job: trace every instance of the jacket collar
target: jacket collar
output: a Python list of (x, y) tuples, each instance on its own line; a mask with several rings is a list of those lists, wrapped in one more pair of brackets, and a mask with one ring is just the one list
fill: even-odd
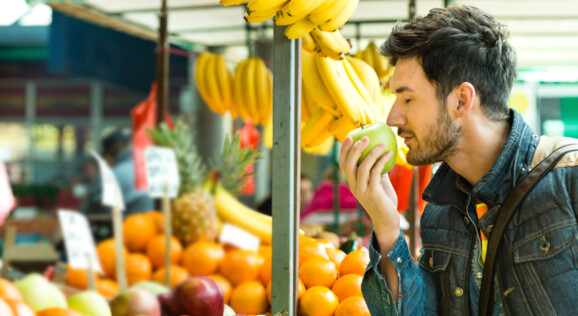
[(463, 209), (467, 200), (467, 193), (471, 193), (474, 199), (486, 203), (489, 209), (501, 204), (514, 187), (529, 170), (532, 157), (538, 143), (538, 137), (517, 111), (511, 109), (509, 120), (511, 128), (509, 136), (499, 156), (489, 172), (482, 177), (473, 187), (463, 178), (449, 167), (446, 163), (442, 163), (425, 190), (422, 197), (426, 201), (441, 204), (453, 204)]

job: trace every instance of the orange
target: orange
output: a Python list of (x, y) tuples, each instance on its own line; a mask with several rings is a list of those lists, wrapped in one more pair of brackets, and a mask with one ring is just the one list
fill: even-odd
[(360, 249), (351, 252), (345, 256), (343, 260), (340, 265), (339, 270), (340, 275), (357, 274), (363, 276), (366, 268), (370, 261), (369, 254), (367, 251)]
[(301, 316), (333, 316), (334, 312), (338, 305), (338, 298), (329, 288), (321, 286), (315, 286), (308, 289), (307, 290), (300, 299), (298, 309)]
[(307, 239), (301, 239), (299, 246), (299, 267), (306, 261), (310, 258), (316, 256), (320, 256), (325, 258), (329, 258), (324, 244), (318, 242), (312, 238)]
[(226, 278), (221, 275), (217, 274), (216, 274), (209, 275), (210, 278), (217, 282), (223, 294), (224, 302), (226, 304), (230, 303), (229, 302), (232, 290), (232, 285)]
[(132, 252), (138, 252), (144, 250), (147, 246), (148, 242), (157, 234), (157, 227), (151, 217), (143, 213), (138, 213), (127, 216), (123, 223), (123, 237), (124, 245)]
[(183, 254), (182, 265), (191, 275), (200, 275), (204, 276), (214, 274), (217, 270), (221, 261), (225, 254), (222, 246), (214, 242), (204, 241), (197, 241), (186, 248)]
[(351, 296), (346, 299), (339, 304), (336, 309), (334, 316), (371, 316), (367, 305), (363, 297), (357, 296)]
[(159, 211), (150, 211), (145, 213), (153, 222), (155, 225), (157, 234), (164, 234), (165, 223), (164, 222), (164, 214)]
[(228, 279), (235, 286), (244, 282), (257, 280), (259, 276), (259, 272), (264, 260), (260, 253), (255, 251), (242, 249), (233, 249), (226, 253), (219, 266), (219, 273)]
[(12, 283), (6, 279), (2, 278), (0, 278), (0, 298), (10, 303), (13, 302), (22, 302), (24, 301), (22, 296), (20, 292), (13, 283)]
[(335, 244), (334, 244), (329, 240), (324, 238), (315, 238), (315, 241), (323, 245), (324, 245), (325, 249), (326, 248), (336, 249)]
[[(111, 278), (115, 277), (116, 271), (116, 264), (115, 257), (116, 259), (115, 243), (114, 239), (110, 238), (103, 241), (99, 243), (97, 247), (97, 251), (99, 258), (101, 266), (106, 277), (110, 277)], [(123, 247), (125, 259), (129, 252)]]
[(22, 302), (7, 302), (11, 308), (15, 316), (36, 316), (36, 314), (33, 309), (26, 304)]
[(254, 281), (249, 281), (240, 284), (233, 289), (230, 300), (230, 305), (236, 313), (255, 315), (256, 314), (264, 314), (267, 312), (268, 306), (266, 291), (265, 287), (260, 282)]
[(337, 268), (335, 264), (330, 260), (324, 257), (314, 256), (303, 263), (299, 270), (299, 278), (303, 281), (304, 285), (308, 288), (315, 286), (324, 286), (329, 288), (333, 285), (337, 278), (338, 274)]
[(272, 254), (269, 254), (265, 259), (259, 271), (259, 278), (263, 285), (264, 285), (268, 284), (271, 280), (272, 274)]
[[(189, 277), (187, 270), (180, 266), (174, 265), (170, 265), (170, 288), (172, 288), (185, 280)], [(154, 272), (152, 280), (163, 285), (166, 285), (165, 280), (165, 268), (163, 267)]]
[(139, 253), (134, 253), (128, 255), (125, 260), (127, 284), (130, 286), (140, 281), (149, 280), (152, 274), (152, 265), (148, 257), (143, 254)]
[[(298, 278), (298, 291), (297, 295), (299, 300), (302, 297), (306, 290), (305, 286), (300, 278), (299, 280)], [(270, 280), (266, 287), (267, 295), (267, 299), (270, 305), (271, 305), (272, 299), (272, 283)]]
[(265, 258), (272, 254), (272, 247), (271, 245), (267, 245), (261, 244), (259, 247), (258, 252)]
[(342, 261), (345, 258), (346, 254), (345, 252), (339, 249), (329, 248), (327, 248), (326, 251), (328, 255), (330, 260), (334, 262), (338, 268), (339, 268)]
[[(160, 234), (152, 238), (149, 242), (146, 249), (147, 255), (152, 264), (153, 268), (159, 268), (165, 266), (165, 235)], [(183, 249), (181, 243), (172, 235), (170, 238), (170, 264), (178, 265), (182, 257)]]
[(56, 307), (52, 307), (54, 308), (50, 308), (42, 310), (37, 312), (36, 316), (83, 316), (82, 314), (74, 310), (66, 308)]
[[(85, 269), (72, 268), (70, 265), (67, 265), (66, 284), (75, 287), (79, 289), (88, 289), (88, 271)], [(95, 279), (98, 283), (99, 276), (95, 271)]]
[(100, 279), (97, 283), (97, 291), (106, 298), (108, 299), (112, 299), (118, 295), (119, 293), (119, 289), (118, 285), (114, 280), (108, 279)]
[(359, 275), (355, 274), (348, 274), (337, 279), (337, 280), (332, 287), (332, 291), (335, 293), (339, 300), (341, 302), (347, 298), (353, 296), (362, 296), (361, 285), (363, 277)]
[(0, 315), (5, 316), (18, 316), (13, 313), (12, 309), (8, 303), (2, 299), (0, 299)]

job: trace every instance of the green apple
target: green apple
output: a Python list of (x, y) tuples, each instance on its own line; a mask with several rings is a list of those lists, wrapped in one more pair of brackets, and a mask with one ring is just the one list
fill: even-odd
[(141, 281), (132, 285), (131, 288), (135, 288), (135, 287), (147, 289), (155, 295), (157, 295), (170, 292), (170, 289), (163, 285), (156, 282), (150, 281)]
[(111, 316), (111, 310), (107, 301), (103, 296), (98, 293), (94, 291), (87, 290), (78, 293), (68, 298), (68, 305), (70, 309), (73, 309), (81, 313), (86, 316)]
[(26, 304), (36, 312), (45, 309), (53, 307), (61, 307), (66, 308), (67, 304), (65, 296), (59, 288), (49, 282), (45, 277), (38, 273), (31, 273), (18, 280), (13, 283), (18, 289), (22, 295)]
[(371, 150), (381, 143), (385, 144), (386, 148), (385, 153), (390, 150), (393, 152), (393, 156), (385, 165), (382, 171), (382, 174), (391, 171), (395, 163), (397, 156), (397, 143), (396, 136), (390, 127), (384, 122), (375, 122), (375, 123), (364, 125), (350, 132), (348, 135), (352, 137), (354, 143), (360, 140), (366, 135), (369, 139), (369, 145), (362, 153), (357, 163), (359, 166)]

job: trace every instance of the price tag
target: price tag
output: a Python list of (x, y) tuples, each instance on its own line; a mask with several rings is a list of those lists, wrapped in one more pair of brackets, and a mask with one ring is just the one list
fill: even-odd
[(165, 195), (165, 188), (168, 184), (168, 196), (172, 198), (177, 197), (179, 188), (180, 181), (175, 154), (173, 150), (168, 148), (162, 147), (150, 146), (145, 149), (145, 161), (149, 195), (154, 198), (159, 198)]
[(228, 243), (239, 248), (251, 250), (258, 251), (260, 243), (260, 239), (253, 234), (239, 227), (229, 223), (224, 223), (220, 234), (219, 241), (224, 243)]
[[(87, 220), (85, 216), (79, 212), (64, 210), (59, 210), (58, 215), (63, 236), (69, 265), (74, 268), (85, 269), (89, 269), (90, 266), (100, 273), (102, 273), (102, 269), (96, 251), (91, 231)], [(88, 258), (92, 258), (89, 263)]]
[(4, 164), (2, 160), (0, 160), (0, 225), (2, 225), (6, 217), (15, 205), (15, 199), (13, 195), (9, 180)]
[(96, 152), (92, 151), (91, 155), (92, 154), (96, 160), (99, 167), (101, 177), (102, 181), (102, 204), (108, 206), (115, 207), (122, 211), (125, 207), (120, 188), (116, 178), (114, 174), (108, 165)]

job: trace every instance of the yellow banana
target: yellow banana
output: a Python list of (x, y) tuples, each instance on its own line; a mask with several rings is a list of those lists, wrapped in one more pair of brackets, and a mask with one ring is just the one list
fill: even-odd
[(249, 62), (246, 60), (239, 63), (235, 71), (234, 82), (234, 89), (233, 91), (238, 112), (244, 122), (251, 116), (248, 110), (248, 106), (245, 102), (244, 97), (245, 92), (244, 89), (244, 85), (246, 70), (248, 63)]
[(207, 67), (205, 70), (205, 80), (207, 81), (208, 91), (212, 100), (214, 101), (214, 106), (220, 114), (226, 114), (226, 106), (223, 99), (223, 95), (221, 90), (219, 84), (217, 76), (217, 66), (218, 58), (216, 54), (211, 54), (207, 62)]
[(207, 52), (202, 52), (198, 57), (195, 64), (195, 69), (194, 73), (195, 81), (197, 88), (198, 92), (209, 108), (213, 112), (218, 113), (218, 109), (214, 107), (214, 102), (211, 97), (207, 84), (207, 79), (205, 75), (208, 63), (206, 62), (209, 60), (211, 53)]
[(252, 233), (261, 239), (261, 241), (270, 244), (272, 240), (272, 217), (258, 212), (246, 206), (222, 187), (221, 186), (217, 186), (214, 198), (217, 213), (222, 220), (240, 227)]
[(260, 119), (260, 114), (258, 110), (257, 99), (255, 84), (257, 68), (256, 67), (256, 56), (251, 56), (247, 63), (244, 81), (243, 80), (244, 87), (243, 92), (244, 100), (253, 123), (257, 125)]
[(337, 114), (337, 105), (329, 92), (316, 66), (315, 59), (324, 58), (302, 50), (302, 73), (303, 85), (307, 85), (308, 90), (313, 98), (313, 99), (317, 105), (322, 107), (327, 111), (334, 114)]
[(308, 147), (315, 147), (321, 144), (329, 138), (334, 138), (332, 133), (331, 133), (326, 129), (328, 128), (325, 128), (321, 130), (321, 131), (317, 136), (308, 143), (303, 146)]
[(267, 87), (266, 85), (268, 98), (269, 99), (268, 106), (262, 119), (262, 125), (266, 125), (272, 120), (273, 102), (273, 75), (271, 70), (267, 68), (266, 67), (267, 83)]
[(355, 124), (362, 122), (362, 113), (360, 109), (359, 100), (356, 96), (360, 96), (349, 79), (342, 63), (328, 58), (315, 58), (316, 66), (319, 73), (332, 98), (336, 104), (338, 109)]
[(335, 135), (339, 134), (340, 133), (345, 132), (346, 134), (360, 126), (360, 124), (355, 124), (351, 123), (351, 121), (344, 116), (343, 116), (336, 118), (328, 124), (328, 131)]
[(272, 107), (272, 96), (269, 91), (268, 74), (268, 69), (263, 61), (259, 57), (255, 57), (255, 62), (256, 74), (255, 79), (256, 99), (256, 103), (258, 107), (257, 111), (259, 112), (259, 121), (255, 121), (255, 125), (256, 124), (266, 125), (266, 120), (270, 117), (269, 112)]
[(344, 55), (348, 55), (349, 54), (351, 50), (351, 46), (349, 43), (343, 36), (339, 30), (337, 30), (333, 32), (325, 32), (328, 34), (333, 37), (335, 41), (339, 44)]
[(381, 93), (380, 82), (374, 69), (370, 67), (367, 63), (360, 59), (348, 56), (347, 59), (351, 65), (361, 81), (369, 93), (376, 107), (374, 111), (375, 116), (377, 121), (384, 121), (383, 108), (382, 110), (383, 105)]
[(371, 68), (375, 70), (376, 69), (374, 59), (374, 55), (371, 51), (371, 49), (368, 45), (363, 51), (362, 56), (362, 60), (366, 62)]
[(301, 37), (302, 39), (302, 48), (309, 52), (313, 53), (316, 52), (317, 48), (316, 45), (311, 36), (309, 32)]
[(319, 107), (312, 116), (302, 129), (301, 134), (301, 145), (304, 146), (309, 144), (319, 136), (323, 131), (327, 129), (328, 124), (333, 120), (333, 115), (323, 109), (324, 108)]
[(284, 32), (285, 36), (290, 40), (300, 38), (305, 35), (306, 35), (314, 29), (317, 25), (310, 22), (307, 18), (302, 18), (304, 19), (299, 20), (296, 22), (287, 26)]
[(290, 0), (252, 0), (247, 4), (246, 11), (249, 15), (263, 16), (271, 14), (270, 17), (273, 17), (277, 11), (281, 10)]
[(311, 12), (308, 17), (311, 22), (319, 25), (324, 24), (328, 22), (332, 19), (339, 15), (339, 14), (347, 4), (348, 0), (326, 0), (323, 4), (316, 9)]
[(230, 111), (231, 115), (233, 118), (237, 116), (237, 112), (234, 103), (232, 81), (232, 76), (229, 69), (228, 70), (223, 54), (216, 54), (216, 60), (217, 68), (216, 70), (218, 82), (222, 96), (224, 105), (227, 110)]
[(358, 93), (362, 98), (367, 120), (371, 123), (376, 121), (376, 117), (375, 112), (377, 112), (377, 107), (372, 97), (359, 77), (351, 64), (347, 58), (342, 61), (342, 62), (349, 78), (356, 88)]
[(330, 152), (333, 147), (335, 143), (335, 138), (331, 136), (327, 138), (324, 141), (318, 145), (314, 146), (303, 146), (303, 151), (309, 154), (316, 155), (325, 156)]
[(226, 6), (230, 6), (243, 4), (249, 2), (249, 0), (220, 0), (221, 5)]
[(385, 57), (379, 54), (378, 49), (378, 48), (372, 40), (369, 45), (370, 50), (373, 56), (374, 69), (379, 78), (381, 78), (386, 74), (387, 70), (387, 61)]
[(327, 56), (335, 60), (340, 60), (344, 57), (344, 53), (340, 45), (334, 38), (322, 31), (318, 28), (314, 28), (310, 33), (317, 46), (320, 48), (322, 53)]
[(275, 17), (275, 24), (280, 25), (287, 25), (292, 24), (298, 21), (307, 17), (307, 15), (321, 5), (325, 0), (291, 0), (280, 10), (277, 13)]
[(307, 87), (306, 85), (302, 83), (301, 104), (301, 122), (307, 122), (310, 118), (312, 114), (310, 112), (310, 102), (312, 102), (310, 97), (308, 94)]
[(332, 19), (328, 22), (324, 24), (319, 25), (319, 28), (324, 31), (332, 32), (342, 27), (346, 23), (356, 10), (359, 0), (348, 0), (342, 10)]

